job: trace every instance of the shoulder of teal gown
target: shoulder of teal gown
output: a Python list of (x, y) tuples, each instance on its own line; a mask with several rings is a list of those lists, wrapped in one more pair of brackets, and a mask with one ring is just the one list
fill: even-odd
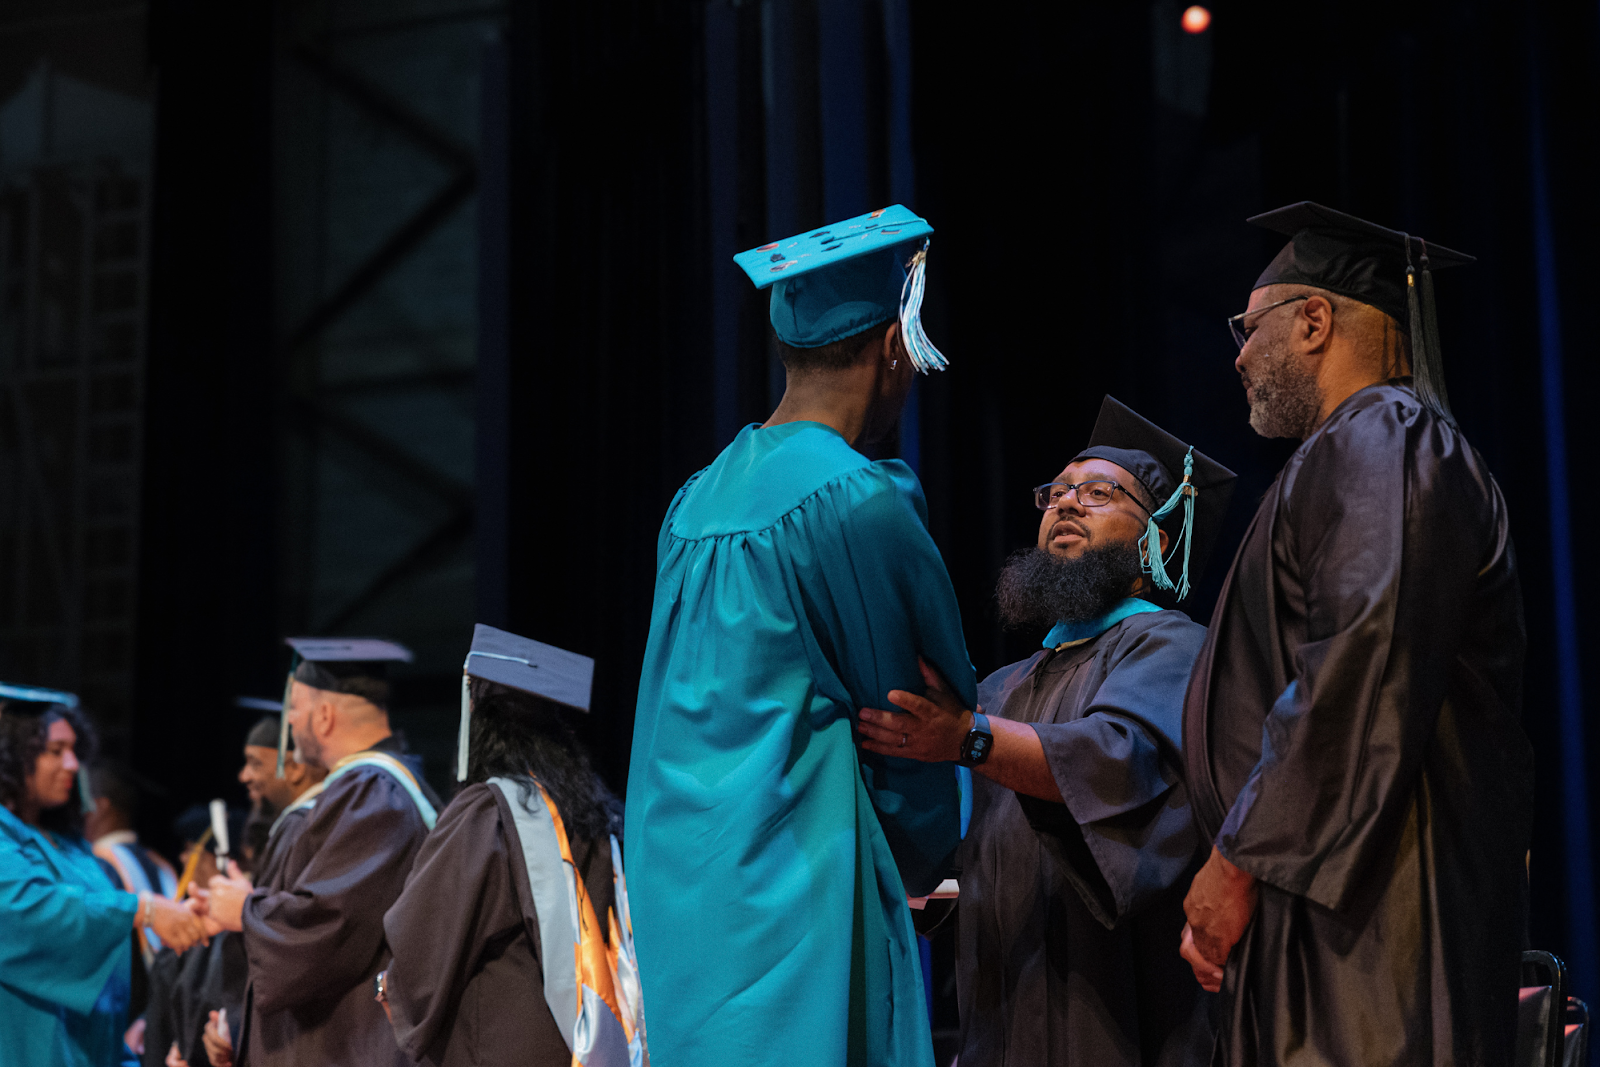
[[(686, 485), (671, 514), (669, 526), (674, 536), (690, 540), (766, 529), (843, 475), (891, 464), (875, 464), (853, 448), (835, 430), (816, 422), (793, 422), (774, 427), (747, 426), (715, 461)], [(892, 464), (913, 479), (908, 468), (896, 460)]]

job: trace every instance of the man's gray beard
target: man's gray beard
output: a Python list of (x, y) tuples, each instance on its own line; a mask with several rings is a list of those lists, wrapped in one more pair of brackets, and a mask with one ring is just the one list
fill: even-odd
[(1285, 437), (1305, 440), (1317, 426), (1321, 407), (1321, 397), (1315, 378), (1297, 365), (1291, 356), (1285, 353), (1269, 353), (1258, 362), (1258, 366), (1248, 380), (1254, 394), (1251, 404), (1249, 425), (1263, 437)]
[(320, 742), (313, 737), (302, 738), (295, 734), (292, 738), (293, 746), (292, 750), (296, 761), (310, 767), (322, 769), (327, 769), (323, 761), (324, 752)]
[(1002, 624), (1011, 629), (1053, 626), (1057, 621), (1080, 622), (1102, 617), (1130, 594), (1142, 571), (1137, 541), (1124, 541), (1088, 549), (1077, 559), (1063, 558), (1038, 547), (1014, 553), (1007, 561), (997, 582), (996, 595)]

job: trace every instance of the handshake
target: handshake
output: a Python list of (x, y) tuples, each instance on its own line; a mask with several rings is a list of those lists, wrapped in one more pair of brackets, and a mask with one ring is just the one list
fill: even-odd
[(209, 889), (202, 889), (191, 883), (188, 897), (180, 902), (149, 892), (140, 894), (140, 903), (135, 916), (135, 927), (152, 931), (164, 945), (181, 954), (197, 944), (209, 945), (211, 938), (222, 931), (241, 931), (243, 901), (253, 889), (251, 881), (230, 861), (228, 875), (213, 876)]

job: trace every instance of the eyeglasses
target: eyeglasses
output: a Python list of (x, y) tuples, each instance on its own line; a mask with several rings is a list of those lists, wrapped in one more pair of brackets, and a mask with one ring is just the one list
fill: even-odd
[(1113, 480), (1093, 480), (1075, 484), (1061, 483), (1048, 483), (1037, 487), (1033, 490), (1036, 507), (1045, 512), (1058, 507), (1069, 492), (1073, 493), (1080, 504), (1085, 507), (1103, 507), (1111, 503), (1115, 493), (1120, 491), (1149, 515), (1149, 510), (1134, 494), (1130, 493)]
[(1268, 311), (1296, 302), (1309, 299), (1311, 294), (1302, 294), (1259, 308), (1240, 313), (1226, 320), (1234, 339), (1241, 350), (1258, 327), (1259, 322), (1246, 328), (1243, 321), (1248, 317), (1261, 315)]

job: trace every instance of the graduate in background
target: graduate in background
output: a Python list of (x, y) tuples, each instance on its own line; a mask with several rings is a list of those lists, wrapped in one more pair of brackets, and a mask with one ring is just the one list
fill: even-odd
[(1217, 604), (1188, 692), (1184, 731), (1192, 804), (1212, 854), (1189, 890), (1184, 951), (1201, 983), (1223, 991), (1217, 1063), (1505, 1064), (1513, 1060), (1533, 806), (1533, 753), (1519, 721), (1525, 632), (1506, 504), (1491, 474), (1450, 415), (1441, 374), (1430, 268), (1471, 262), (1462, 254), (1318, 205), (1304, 202), (1250, 220), (1292, 238), (1261, 276), (1234, 326), (1252, 426), (1261, 434), (1303, 440), (1259, 505)]
[[(118, 885), (132, 893), (152, 892), (177, 900), (177, 874), (166, 859), (140, 842), (134, 827), (141, 791), (158, 791), (153, 784), (143, 781), (128, 766), (101, 759), (88, 768), (86, 776), (92, 808), (84, 815), (84, 832), (96, 857), (112, 870)], [(149, 998), (150, 970), (162, 946), (155, 933), (141, 928), (133, 933), (134, 949), (131, 972), (130, 1023), (125, 1040), (136, 1054), (143, 1052), (145, 1022), (143, 1018)]]
[(956, 759), (974, 729), (989, 740), (975, 768), (973, 822), (961, 854), (957, 972), (962, 1030), (962, 1067), (1199, 1067), (1211, 1054), (1210, 1002), (1172, 948), (1183, 927), (1182, 899), (1201, 856), (1184, 783), (1181, 727), (1184, 693), (1206, 629), (1157, 601), (1178, 602), (1200, 575), (1231, 497), (1234, 474), (1107, 396), (1089, 442), (1054, 481), (1033, 490), (1042, 513), (1036, 548), (1011, 557), (996, 589), (1003, 623), (1047, 631), (1042, 652), (994, 672), (979, 685), (977, 711), (969, 711), (934, 677), (927, 698), (895, 692), (889, 698), (910, 716), (863, 708), (860, 729), (865, 749), (931, 760)]
[(377, 639), (293, 639), (297, 662), (291, 672), (284, 735), (292, 733), (298, 759), (329, 772), (304, 829), (278, 865), (273, 878), (254, 888), (247, 879), (214, 878), (210, 890), (208, 912), (223, 929), (242, 930), (250, 969), (240, 1044), (243, 1062), (255, 1067), (312, 1064), (370, 1065), (405, 1063), (381, 1007), (373, 999), (372, 982), (389, 958), (381, 918), (400, 893), (413, 860), (436, 817), (436, 797), (399, 757), (401, 747), (389, 728), (387, 663), (411, 659), (408, 649)]
[(94, 734), (71, 694), (0, 684), (0, 1050), (7, 1062), (39, 1067), (98, 1067), (124, 1062), (133, 929), (147, 927), (176, 950), (185, 950), (205, 937), (201, 922), (184, 906), (154, 893), (135, 894), (114, 886), (82, 836), (85, 787), (79, 783), (80, 764), (93, 756)]
[[(242, 831), (247, 857), (240, 870), (256, 885), (272, 881), (285, 855), (302, 832), (327, 773), (286, 754), (282, 775), (277, 768), (280, 714), (261, 717), (246, 735), (239, 778), (252, 802), (252, 812)], [(183, 1059), (223, 1067), (236, 1059), (233, 1041), (242, 1032), (242, 1010), (249, 971), (239, 933), (221, 931), (214, 938), (203, 959), (189, 957), (166, 978), (170, 1006), (166, 1029), (179, 1038)], [(207, 871), (194, 871), (196, 884), (204, 888), (218, 872), (212, 862)], [(239, 698), (242, 706), (258, 707), (271, 704), (254, 698)], [(202, 848), (202, 859), (212, 856)]]
[[(208, 1062), (202, 1033), (210, 1012), (221, 1005), (230, 1006), (232, 1016), (237, 1019), (246, 983), (247, 967), (239, 934), (221, 929), (207, 919), (210, 943), (178, 956), (163, 947), (150, 971), (150, 993), (143, 1060), (145, 1067), (193, 1065), (199, 1067)], [(181, 863), (180, 883), (188, 893), (204, 896), (210, 879), (220, 873), (209, 808), (205, 805), (195, 805), (182, 812), (173, 823), (174, 833), (185, 842)], [(248, 876), (258, 852), (249, 844), (256, 836), (257, 814), (229, 809), (227, 825), (233, 869)]]
[(244, 761), (238, 776), (254, 805), (268, 821), (269, 830), (261, 854), (256, 860), (254, 883), (265, 884), (276, 879), (282, 864), (303, 831), (321, 793), (328, 773), (326, 768), (303, 762), (293, 753), (285, 753), (281, 769), (277, 766), (278, 742), (282, 730), (281, 715), (263, 716), (250, 730), (243, 749)]
[(587, 752), (574, 735), (570, 716), (588, 711), (594, 660), (479, 624), (466, 663), (458, 776), (467, 783), (441, 815), (384, 925), (393, 960), (379, 981), (400, 1047), (414, 1063), (436, 1065), (516, 1064), (525, 1067), (627, 1067), (644, 1061), (643, 1020), (617, 836), (621, 831), (621, 805), (591, 768)]
[[(94, 854), (109, 863), (117, 873), (121, 886), (132, 893), (153, 892), (171, 899), (177, 899), (177, 873), (167, 859), (140, 843), (134, 827), (141, 787), (129, 769), (117, 763), (101, 760), (90, 767), (88, 777), (93, 808), (84, 817), (85, 836), (91, 841)], [(144, 964), (148, 968), (161, 946), (159, 938), (149, 931), (140, 931), (140, 943)]]
[(705, 1064), (924, 1065), (933, 1062), (920, 962), (906, 896), (928, 894), (947, 873), (963, 830), (958, 767), (859, 753), (852, 734), (855, 710), (884, 704), (890, 689), (920, 690), (919, 652), (946, 677), (969, 707), (976, 693), (954, 592), (926, 525), (925, 501), (914, 473), (900, 460), (872, 462), (856, 448), (892, 434), (916, 371), (944, 365), (919, 323), (929, 224), (898, 205), (736, 256), (758, 287), (774, 284), (769, 313), (788, 378), (784, 398), (766, 424), (746, 427), (712, 465), (692, 477), (673, 499), (660, 531), (654, 607), (638, 700), (628, 793), (627, 854), (652, 1056), (663, 1067)]

